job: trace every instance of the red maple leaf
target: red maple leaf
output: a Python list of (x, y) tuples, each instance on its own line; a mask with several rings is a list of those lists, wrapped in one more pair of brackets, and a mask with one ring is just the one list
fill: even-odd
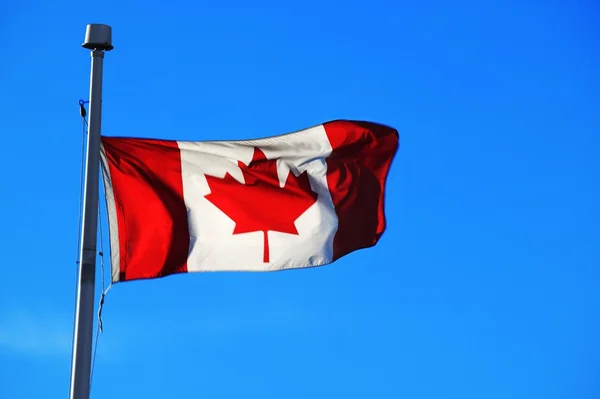
[(287, 177), (284, 187), (280, 187), (277, 171), (277, 160), (267, 160), (261, 149), (255, 148), (252, 160), (247, 166), (238, 160), (238, 165), (243, 173), (245, 185), (240, 183), (227, 173), (223, 179), (206, 175), (207, 182), (212, 192), (204, 197), (232, 219), (235, 223), (233, 234), (239, 234), (258, 231), (262, 231), (264, 235), (264, 249), (263, 262), (269, 263), (269, 256), (268, 231), (274, 231), (299, 235), (294, 223), (316, 200), (319, 195), (312, 191), (307, 173), (303, 172), (297, 178), (291, 171)]

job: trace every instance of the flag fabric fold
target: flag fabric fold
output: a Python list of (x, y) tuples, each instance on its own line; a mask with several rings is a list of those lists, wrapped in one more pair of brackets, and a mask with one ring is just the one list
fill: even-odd
[(318, 266), (328, 264), (353, 251), (375, 245), (385, 230), (384, 196), (387, 175), (398, 146), (398, 132), (393, 128), (370, 122), (338, 120), (293, 133), (260, 139), (241, 141), (179, 141), (135, 138), (102, 137), (101, 158), (110, 233), (112, 283), (161, 277), (177, 273), (208, 271), (269, 271)]

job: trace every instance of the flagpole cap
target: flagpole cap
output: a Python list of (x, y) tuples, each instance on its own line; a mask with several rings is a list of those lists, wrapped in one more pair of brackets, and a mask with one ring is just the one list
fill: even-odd
[(85, 40), (81, 47), (92, 50), (98, 50), (109, 51), (113, 49), (112, 40), (112, 31), (110, 26), (102, 24), (87, 24), (86, 31)]

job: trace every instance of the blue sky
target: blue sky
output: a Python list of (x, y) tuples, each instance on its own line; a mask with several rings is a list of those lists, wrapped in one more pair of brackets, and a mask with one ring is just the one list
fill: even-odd
[(359, 251), (327, 267), (270, 274), (230, 273), (179, 275), (157, 280), (118, 284), (108, 294), (104, 311), (105, 333), (100, 337), (92, 391), (94, 398), (474, 398), (597, 398), (600, 394), (600, 293), (600, 164), (600, 54), (597, 4), (591, 1), (446, 1), (396, 2), (371, 1), (235, 2), (157, 1), (47, 2), (7, 2), (0, 6), (0, 33), (3, 38), (0, 72), (0, 130), (2, 134), (0, 221), (0, 244), (3, 287), (0, 291), (0, 398), (64, 398), (68, 394), (74, 293), (81, 127), (77, 101), (88, 96), (90, 55), (80, 47), (87, 22), (112, 24), (115, 49), (105, 57), (103, 134), (198, 140), (262, 137), (292, 131), (337, 118), (364, 119), (392, 125), (400, 131), (401, 145), (388, 180), (387, 201), (388, 230), (375, 248)]

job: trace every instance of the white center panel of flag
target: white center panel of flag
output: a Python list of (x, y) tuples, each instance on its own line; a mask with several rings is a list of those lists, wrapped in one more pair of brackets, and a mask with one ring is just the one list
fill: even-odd
[[(231, 270), (262, 271), (315, 266), (331, 262), (333, 254), (333, 239), (337, 229), (337, 218), (327, 183), (327, 159), (332, 149), (324, 129), (322, 125), (288, 135), (257, 140), (225, 142), (178, 142), (181, 155), (183, 190), (187, 210), (190, 239), (188, 271), (227, 271)], [(249, 165), (252, 161), (258, 148), (268, 160), (276, 160), (278, 178), (280, 187), (284, 187), (290, 173), (297, 177), (306, 171), (311, 190), (319, 196), (294, 222), (296, 234), (268, 230), (268, 262), (264, 255), (265, 240), (263, 231), (257, 231), (234, 234), (237, 222), (205, 197), (212, 192), (206, 176), (222, 179), (228, 174), (240, 184), (245, 184), (245, 177), (237, 162)], [(285, 207), (286, 203), (278, 203), (277, 206)], [(270, 215), (255, 215), (260, 218)]]

